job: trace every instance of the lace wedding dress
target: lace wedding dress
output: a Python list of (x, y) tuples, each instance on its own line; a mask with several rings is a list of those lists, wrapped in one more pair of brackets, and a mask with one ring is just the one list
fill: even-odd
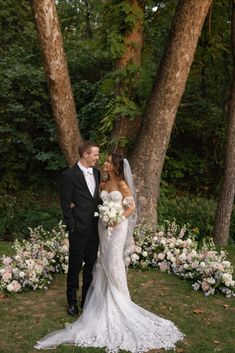
[[(151, 349), (171, 349), (175, 347), (175, 343), (183, 338), (183, 335), (172, 322), (155, 315), (138, 306), (131, 301), (127, 283), (126, 271), (123, 258), (123, 252), (127, 234), (128, 220), (126, 219), (113, 228), (111, 236), (107, 236), (107, 229), (99, 219), (100, 252), (93, 273), (93, 280), (86, 297), (83, 313), (75, 322), (58, 331), (52, 332), (41, 340), (37, 342), (35, 348), (40, 349), (50, 349), (62, 344), (71, 344), (83, 347), (105, 347), (107, 352), (112, 353), (116, 353), (120, 349), (129, 351), (133, 353), (145, 352)], [(110, 193), (102, 190), (101, 195), (102, 200), (111, 200), (115, 202), (123, 202), (122, 194), (118, 191), (114, 191)]]

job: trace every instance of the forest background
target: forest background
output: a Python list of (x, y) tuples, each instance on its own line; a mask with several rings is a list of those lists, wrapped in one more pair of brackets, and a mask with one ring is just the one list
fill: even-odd
[[(34, 21), (29, 2), (25, 0), (18, 2), (10, 0), (0, 0), (0, 17), (1, 21), (0, 36), (0, 131), (1, 135), (0, 146), (1, 172), (0, 191), (0, 239), (12, 240), (18, 237), (27, 237), (27, 227), (32, 227), (42, 224), (47, 228), (54, 226), (61, 218), (58, 197), (58, 186), (61, 173), (67, 166), (58, 144), (55, 124), (53, 119)], [(159, 223), (176, 218), (178, 224), (190, 223), (200, 236), (210, 235), (212, 231), (217, 200), (224, 171), (224, 156), (226, 136), (227, 115), (232, 74), (231, 29), (231, 1), (215, 0), (204, 24), (188, 79), (185, 91), (178, 110), (165, 161), (161, 181), (161, 191), (158, 212)], [(120, 54), (122, 38), (119, 31), (125, 14), (125, 6), (114, 6), (112, 11), (105, 11), (101, 1), (58, 0), (56, 3), (80, 127), (82, 137), (94, 140), (101, 145), (101, 164), (108, 149), (113, 122), (117, 113), (123, 113), (130, 118), (143, 113), (168, 37), (177, 1), (145, 1), (144, 35), (140, 78), (137, 83), (132, 80), (136, 73), (134, 65), (133, 72), (116, 70), (115, 63)], [(128, 99), (117, 102), (114, 97), (115, 83), (124, 80), (134, 93)], [(235, 241), (235, 215), (233, 211), (230, 229), (230, 242)], [(126, 141), (130, 148), (132, 141)]]

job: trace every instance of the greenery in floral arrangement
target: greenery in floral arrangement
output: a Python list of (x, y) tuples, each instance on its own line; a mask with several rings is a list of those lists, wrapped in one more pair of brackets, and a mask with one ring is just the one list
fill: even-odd
[[(233, 272), (233, 268), (231, 264), (227, 259), (227, 255), (226, 251), (217, 251), (213, 242), (210, 238), (204, 240), (200, 243), (196, 241), (197, 235), (197, 230), (193, 230), (188, 224), (182, 227), (173, 222), (166, 221), (164, 225), (156, 231), (153, 231), (148, 224), (137, 226), (134, 233), (136, 245), (135, 252), (131, 255), (129, 260), (131, 267), (143, 269), (156, 268), (163, 272), (172, 273), (182, 278), (190, 280), (194, 290), (202, 290), (206, 296), (219, 292), (224, 294), (228, 297), (235, 296), (235, 282), (232, 276)], [(62, 272), (66, 273), (68, 264), (68, 243), (67, 234), (63, 225), (59, 223), (58, 228), (51, 231), (44, 230), (42, 226), (30, 230), (30, 240), (15, 241), (13, 246), (16, 255), (10, 256), (3, 255), (0, 259), (0, 289), (10, 292), (18, 292), (31, 289), (46, 289), (53, 277), (54, 273)]]
[(52, 231), (45, 231), (42, 226), (30, 230), (30, 239), (28, 240), (15, 241), (13, 246), (16, 253), (14, 256), (7, 256), (3, 255), (0, 259), (0, 289), (10, 292), (18, 292), (30, 289), (46, 289), (52, 279), (52, 274), (60, 272), (67, 272), (68, 260), (68, 245), (67, 234), (61, 222), (56, 229), (52, 229)]
[(130, 266), (137, 267), (144, 269), (151, 267), (155, 267), (163, 271), (174, 274), (181, 277), (193, 281), (192, 286), (194, 290), (202, 290), (206, 296), (213, 294), (217, 291), (224, 293), (228, 297), (235, 296), (235, 282), (232, 277), (233, 272), (233, 268), (231, 264), (227, 259), (227, 255), (226, 251), (217, 251), (211, 238), (204, 239), (201, 244), (196, 241), (194, 233), (188, 225), (181, 227), (174, 222), (165, 222), (165, 225), (160, 228), (157, 232), (153, 233), (146, 225), (145, 229), (141, 226), (136, 228), (135, 232), (136, 248), (135, 253), (130, 256)]

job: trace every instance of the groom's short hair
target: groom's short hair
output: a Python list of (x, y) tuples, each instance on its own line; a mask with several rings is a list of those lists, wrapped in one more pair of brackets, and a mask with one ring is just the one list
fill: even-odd
[(92, 147), (99, 147), (99, 145), (92, 141), (88, 140), (84, 140), (79, 146), (78, 150), (80, 157), (83, 157), (84, 153), (87, 152), (89, 153), (91, 151)]

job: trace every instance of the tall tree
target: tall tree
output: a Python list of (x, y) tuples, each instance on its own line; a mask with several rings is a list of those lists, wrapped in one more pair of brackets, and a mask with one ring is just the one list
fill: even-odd
[(222, 245), (227, 245), (229, 237), (229, 231), (232, 211), (233, 209), (235, 190), (235, 0), (232, 1), (233, 6), (232, 10), (231, 33), (231, 39), (233, 59), (233, 77), (231, 89), (231, 93), (228, 114), (227, 137), (225, 156), (225, 168), (224, 177), (221, 189), (218, 203), (213, 232), (215, 243)]
[(154, 224), (157, 220), (156, 205), (159, 193), (161, 173), (170, 137), (176, 114), (185, 86), (203, 24), (212, 0), (179, 0), (176, 9), (172, 24), (169, 40), (162, 59), (159, 68), (145, 111), (136, 145), (132, 151), (130, 158), (132, 165), (134, 174), (137, 176), (136, 181), (138, 199), (139, 215), (142, 221), (151, 219)]
[(77, 121), (75, 105), (64, 52), (62, 38), (54, 1), (48, 0), (31, 0), (31, 4), (34, 16), (40, 45), (42, 53), (44, 68), (47, 80), (48, 88), (50, 96), (54, 118), (57, 126), (59, 143), (62, 151), (69, 165), (73, 165), (78, 158), (78, 145), (82, 139), (79, 130)]
[[(134, 82), (135, 86), (140, 76), (141, 55), (143, 44), (143, 30), (144, 8), (144, 4), (143, 0), (127, 0), (122, 3), (127, 8), (127, 12), (125, 30), (123, 42), (124, 46), (123, 52), (120, 58), (116, 62), (116, 68), (119, 70), (125, 70), (132, 69), (129, 73), (132, 79), (127, 82)], [(123, 113), (118, 114), (113, 126), (111, 143), (115, 146), (115, 150), (120, 152), (122, 151), (126, 151), (128, 142), (133, 140), (137, 135), (140, 122), (140, 115), (131, 119)], [(132, 99), (134, 87), (126, 84), (126, 74), (125, 79), (120, 81), (116, 88), (116, 95), (126, 97), (126, 99)]]

